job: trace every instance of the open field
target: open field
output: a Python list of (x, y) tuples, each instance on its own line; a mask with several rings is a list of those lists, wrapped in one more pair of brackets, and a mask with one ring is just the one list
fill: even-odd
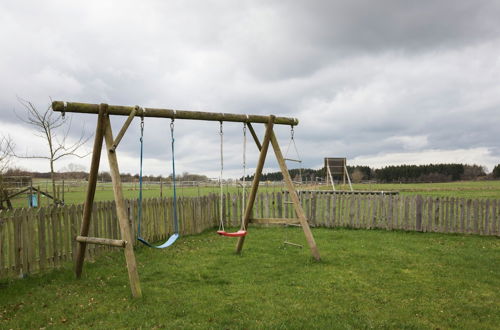
[[(493, 181), (465, 181), (445, 183), (426, 183), (404, 184), (353, 184), (354, 190), (379, 191), (398, 191), (403, 195), (420, 195), (434, 197), (479, 198), (487, 198), (496, 199), (500, 198), (500, 180)], [(65, 199), (66, 204), (76, 204), (83, 203), (86, 186), (86, 182), (79, 182), (71, 185), (66, 184)], [(205, 187), (178, 187), (178, 195), (189, 197), (204, 195), (211, 193), (218, 193), (219, 189), (216, 185)], [(111, 183), (99, 183), (97, 188), (95, 201), (114, 200)], [(123, 183), (125, 198), (130, 199), (138, 197), (138, 183)], [(143, 193), (144, 198), (156, 197), (160, 197), (160, 189), (159, 184), (146, 184)], [(280, 191), (283, 185), (277, 184), (275, 185), (263, 183), (259, 191)], [(28, 202), (26, 196), (22, 195), (12, 201), (14, 207), (26, 207)], [(296, 187), (300, 189), (332, 189), (328, 186), (313, 186), (309, 185), (303, 188)], [(235, 192), (242, 189), (234, 186), (225, 186), (224, 192)], [(163, 196), (171, 196), (172, 192), (170, 187), (164, 185), (163, 190)], [(349, 186), (337, 185), (336, 189), (340, 190), (344, 189), (347, 190)], [(47, 205), (48, 199), (42, 196), (42, 205)], [(44, 183), (40, 186), (43, 190)]]
[(190, 328), (363, 328), (373, 327), (394, 328), (442, 328), (495, 329), (500, 323), (500, 240), (491, 237), (336, 229), (315, 229), (314, 233), (323, 259), (319, 264), (311, 260), (308, 249), (282, 246), (283, 237), (304, 245), (303, 235), (298, 228), (252, 228), (242, 256), (234, 255), (234, 240), (217, 236), (211, 231), (199, 235), (182, 237), (172, 248), (161, 250), (141, 248), (136, 251), (144, 296), (142, 300), (131, 300), (122, 252), (111, 252), (86, 265), (84, 278), (78, 281), (73, 279), (70, 263), (62, 270), (21, 280), (0, 283), (0, 328), (40, 328), (49, 326), (115, 328), (163, 327)]

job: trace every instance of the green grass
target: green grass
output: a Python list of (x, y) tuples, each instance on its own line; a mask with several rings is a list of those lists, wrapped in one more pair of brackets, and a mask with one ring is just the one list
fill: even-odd
[(217, 236), (212, 232), (181, 238), (172, 248), (161, 250), (141, 248), (136, 251), (144, 297), (140, 300), (131, 299), (122, 252), (110, 253), (85, 266), (85, 274), (82, 280), (74, 280), (69, 265), (64, 269), (47, 274), (0, 284), (0, 328), (40, 328), (44, 327), (99, 328), (319, 328), (443, 328), (496, 329), (500, 323), (500, 240), (488, 237), (377, 231), (315, 229), (314, 233), (323, 259), (320, 263), (312, 261), (307, 248), (283, 247), (282, 242), (285, 236), (294, 242), (306, 244), (299, 228), (251, 228), (242, 257), (234, 254), (234, 240)]

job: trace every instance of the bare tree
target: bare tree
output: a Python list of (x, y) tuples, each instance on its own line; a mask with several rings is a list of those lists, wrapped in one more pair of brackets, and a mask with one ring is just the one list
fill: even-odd
[(83, 153), (79, 153), (79, 149), (89, 140), (90, 136), (86, 136), (83, 127), (79, 138), (74, 141), (70, 142), (68, 138), (72, 123), (71, 118), (67, 119), (64, 115), (58, 114), (51, 110), (50, 104), (45, 111), (40, 111), (30, 102), (22, 99), (18, 99), (26, 111), (24, 116), (17, 116), (24, 122), (34, 127), (35, 131), (34, 135), (39, 137), (47, 142), (48, 154), (37, 153), (31, 154), (20, 155), (13, 153), (17, 158), (32, 159), (45, 159), (49, 161), (52, 185), (52, 192), (54, 197), (56, 196), (55, 173), (55, 163), (59, 160), (66, 157), (74, 157), (83, 158), (89, 155), (91, 152)]
[(0, 209), (4, 208), (3, 207), (3, 202), (2, 200), (4, 196), (4, 183), (3, 176), (8, 167), (10, 163), (11, 157), (11, 151), (13, 147), (13, 142), (10, 136), (0, 136)]
[(11, 150), (13, 150), (14, 144), (10, 136), (0, 136), (0, 174), (1, 176), (8, 167), (10, 163), (11, 157)]

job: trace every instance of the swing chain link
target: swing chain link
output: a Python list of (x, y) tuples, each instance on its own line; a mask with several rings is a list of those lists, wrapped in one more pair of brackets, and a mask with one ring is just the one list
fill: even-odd
[(294, 127), (295, 126), (291, 125), (291, 140), (294, 140)]
[(247, 129), (247, 125), (248, 124), (244, 123), (243, 130), (244, 143), (243, 148), (244, 146), (243, 150), (244, 148), (243, 156), (243, 160), (244, 176), (246, 173), (245, 174), (246, 167), (246, 141), (247, 133), (246, 135)]
[(144, 118), (145, 117), (141, 116), (141, 121), (140, 125), (141, 133), (140, 140), (141, 144), (143, 142), (144, 126)]
[(220, 136), (220, 140), (221, 158), (221, 179), (222, 181), (222, 177), (223, 161), (223, 123), (224, 122), (220, 121), (220, 128), (219, 132)]

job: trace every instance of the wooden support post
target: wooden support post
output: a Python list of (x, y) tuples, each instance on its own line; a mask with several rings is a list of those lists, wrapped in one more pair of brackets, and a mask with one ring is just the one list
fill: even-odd
[[(260, 179), (266, 158), (271, 136), (273, 131), (274, 123), (274, 116), (270, 115), (269, 121), (267, 125), (264, 139), (261, 148), (256, 170), (252, 184), (250, 195), (249, 195), (245, 211), (243, 222), (243, 227), (247, 228), (252, 211), (259, 185)], [(236, 253), (241, 253), (244, 244), (245, 236), (239, 237), (236, 249)]]
[[(107, 108), (107, 104), (101, 104), (99, 108), (99, 113), (98, 117), (93, 149), (91, 165), (88, 183), (84, 205), (82, 223), (80, 231), (80, 236), (88, 236), (90, 221), (92, 210), (96, 187), (98, 173), (104, 132), (104, 114)], [(76, 253), (75, 264), (75, 273), (77, 278), (81, 277), (85, 255), (86, 246), (86, 242), (79, 242)]]
[[(122, 240), (129, 242), (133, 241), (131, 236), (130, 229), (122, 188), (121, 181), (116, 152), (111, 152), (110, 150), (113, 144), (113, 138), (109, 115), (106, 115), (104, 119), (105, 130), (104, 133), (110, 170), (112, 181), (117, 213)], [(126, 261), (131, 289), (133, 297), (140, 298), (142, 295), (135, 257), (132, 244), (126, 244), (124, 248)]]
[(287, 168), (286, 163), (284, 159), (276, 137), (272, 130), (270, 140), (272, 145), (283, 176), (283, 178), (291, 199), (293, 203), (293, 206), (302, 227), (308, 244), (311, 250), (311, 252), (314, 258), (319, 261), (320, 259), (320, 255), (303, 209), (302, 208), (298, 195), (294, 187)]

